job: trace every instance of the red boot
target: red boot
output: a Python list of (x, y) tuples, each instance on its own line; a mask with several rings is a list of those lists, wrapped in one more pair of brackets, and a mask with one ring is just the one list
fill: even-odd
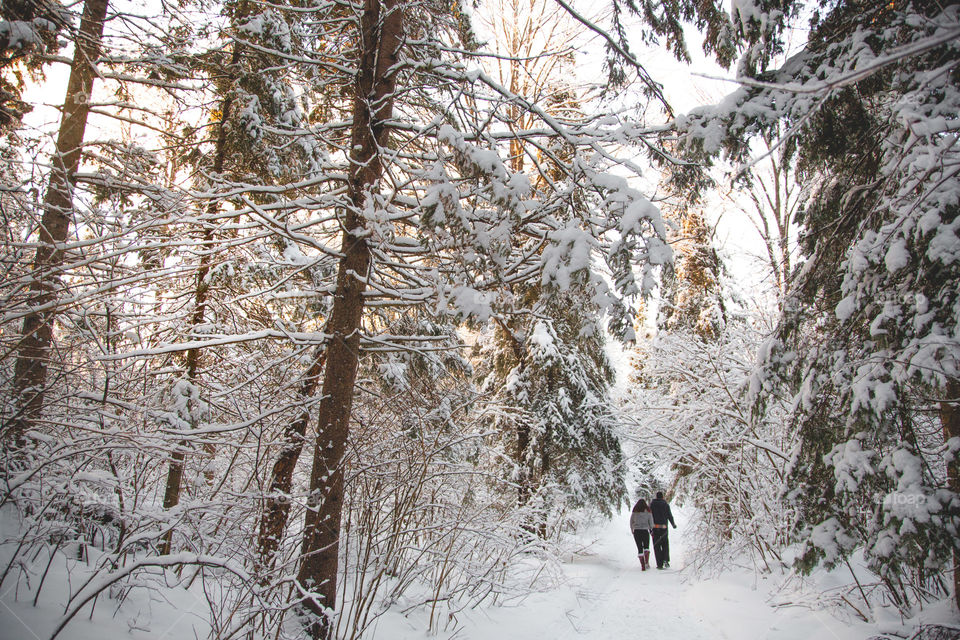
[(643, 554), (643, 565), (645, 568), (649, 566), (649, 558), (650, 552), (649, 550), (645, 550)]
[(647, 569), (647, 563), (645, 558), (643, 554), (638, 554), (638, 557), (640, 561), (642, 569), (642, 571), (646, 571)]

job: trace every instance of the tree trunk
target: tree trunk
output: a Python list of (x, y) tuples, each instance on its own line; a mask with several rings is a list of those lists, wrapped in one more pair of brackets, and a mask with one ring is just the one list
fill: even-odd
[[(946, 387), (946, 398), (941, 402), (940, 415), (944, 433), (944, 440), (948, 441), (953, 438), (960, 438), (960, 380), (950, 379)], [(955, 458), (947, 465), (948, 473), (948, 486), (955, 495), (960, 494), (960, 464)], [(954, 597), (956, 606), (960, 611), (960, 554), (954, 544), (953, 560), (954, 568)]]
[(530, 467), (531, 445), (531, 429), (529, 423), (522, 417), (516, 421), (517, 458), (516, 462), (518, 471), (518, 507), (525, 507), (531, 500), (533, 479)]
[[(290, 502), (288, 495), (291, 490), (294, 470), (303, 448), (304, 438), (310, 415), (309, 411), (305, 410), (298, 420), (287, 427), (284, 433), (284, 444), (272, 469), (269, 493), (261, 519), (258, 540), (258, 552), (262, 568), (273, 567), (275, 554), (286, 527), (290, 508)], [(324, 366), (326, 351), (321, 351), (314, 359), (304, 378), (300, 388), (300, 397), (306, 399), (314, 395), (319, 384), (320, 374)]]
[[(202, 232), (200, 247), (201, 254), (196, 277), (196, 287), (194, 291), (194, 308), (190, 322), (193, 328), (204, 323), (209, 292), (208, 278), (211, 266), (213, 231), (212, 226), (205, 226)], [(164, 494), (163, 507), (166, 512), (179, 504), (185, 458), (188, 444), (185, 440), (181, 440), (171, 455)], [(227, 153), (226, 124), (231, 114), (233, 98), (229, 96), (223, 99), (221, 107), (221, 119), (214, 153), (213, 176), (223, 173)], [(186, 351), (186, 379), (191, 384), (195, 383), (198, 375), (201, 348), (195, 347)], [(169, 529), (163, 538), (160, 547), (160, 553), (165, 555), (171, 552), (173, 530)], [(219, 207), (219, 202), (215, 200), (208, 204), (207, 213), (212, 215), (216, 213)], [(233, 65), (239, 58), (239, 51), (235, 49), (233, 56)], [(192, 413), (193, 409), (188, 403), (188, 410)], [(191, 421), (191, 427), (195, 426)]]
[(22, 328), (22, 338), (18, 346), (14, 380), (17, 410), (10, 422), (3, 441), (23, 446), (25, 433), (34, 427), (42, 416), (48, 373), (50, 348), (52, 344), (59, 273), (64, 261), (62, 245), (68, 238), (73, 208), (72, 187), (80, 161), (95, 73), (95, 63), (100, 55), (102, 35), (109, 0), (86, 0), (75, 48), (48, 187), (45, 196), (37, 250), (34, 258), (30, 294), (30, 306), (35, 310), (25, 316)]
[[(163, 501), (163, 508), (166, 512), (179, 504), (184, 464), (188, 444), (187, 440), (181, 440), (171, 454)], [(206, 281), (210, 268), (210, 250), (208, 246), (212, 235), (212, 231), (207, 230), (203, 232), (202, 253), (198, 270), (194, 301), (195, 306), (191, 320), (191, 326), (198, 326), (204, 319), (209, 288)], [(190, 348), (186, 354), (186, 378), (191, 385), (196, 381), (199, 364), (200, 348)], [(171, 552), (173, 530), (169, 529), (164, 536), (160, 548), (160, 553), (165, 555)], [(188, 410), (192, 416), (193, 408), (188, 401)], [(191, 419), (191, 429), (196, 426)]]
[(353, 110), (348, 196), (351, 205), (345, 214), (339, 267), (330, 324), (326, 366), (319, 409), (318, 435), (314, 454), (298, 581), (312, 594), (301, 602), (312, 615), (307, 629), (313, 638), (330, 638), (332, 630), (329, 614), (335, 609), (340, 526), (344, 488), (344, 457), (348, 437), (354, 387), (359, 361), (360, 328), (364, 304), (363, 293), (372, 255), (365, 239), (362, 211), (371, 192), (375, 190), (383, 171), (381, 151), (390, 136), (386, 122), (392, 116), (395, 70), (403, 35), (403, 18), (400, 0), (364, 0), (360, 38), (360, 56)]

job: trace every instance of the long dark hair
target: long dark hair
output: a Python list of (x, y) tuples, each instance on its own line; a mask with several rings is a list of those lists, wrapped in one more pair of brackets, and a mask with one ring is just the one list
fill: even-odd
[(649, 510), (648, 506), (645, 500), (640, 498), (633, 508), (633, 512), (644, 512)]

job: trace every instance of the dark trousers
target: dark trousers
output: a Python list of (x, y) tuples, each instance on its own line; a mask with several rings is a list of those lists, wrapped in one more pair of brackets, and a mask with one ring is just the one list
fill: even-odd
[(643, 552), (649, 549), (649, 542), (650, 540), (649, 531), (645, 529), (633, 530), (633, 534), (638, 550), (638, 554), (643, 554)]
[(664, 563), (670, 563), (668, 531), (666, 527), (662, 528), (656, 527), (653, 530), (653, 548), (656, 561), (658, 568), (663, 567)]

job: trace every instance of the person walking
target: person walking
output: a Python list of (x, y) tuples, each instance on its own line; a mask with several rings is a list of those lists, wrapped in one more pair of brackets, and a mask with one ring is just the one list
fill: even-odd
[(670, 564), (669, 542), (667, 524), (676, 527), (669, 504), (665, 500), (662, 492), (657, 492), (656, 497), (650, 504), (653, 523), (653, 548), (658, 569), (669, 568)]
[(645, 500), (641, 498), (634, 506), (630, 518), (630, 527), (636, 543), (638, 552), (638, 558), (641, 563), (642, 570), (646, 571), (649, 564), (649, 557), (650, 531), (654, 525), (653, 516)]

